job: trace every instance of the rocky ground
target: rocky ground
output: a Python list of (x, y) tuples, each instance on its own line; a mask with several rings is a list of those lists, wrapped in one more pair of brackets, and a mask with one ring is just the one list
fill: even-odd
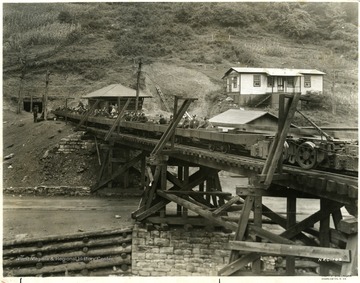
[(65, 125), (64, 121), (49, 120), (34, 123), (32, 114), (24, 111), (20, 115), (10, 110), (4, 110), (3, 113), (3, 187), (16, 187), (50, 185), (90, 186), (96, 179), (97, 165), (97, 159), (96, 152), (86, 151), (79, 151), (78, 153), (60, 154), (56, 152), (60, 140), (74, 133), (72, 124)]

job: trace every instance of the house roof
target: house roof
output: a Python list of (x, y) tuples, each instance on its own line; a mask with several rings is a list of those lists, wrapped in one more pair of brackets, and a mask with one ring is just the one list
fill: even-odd
[(264, 73), (271, 76), (301, 76), (305, 74), (322, 75), (326, 74), (325, 73), (317, 70), (315, 69), (299, 69), (277, 68), (260, 68), (238, 67), (231, 67), (225, 74), (223, 78), (227, 76), (231, 71), (234, 71), (238, 73)]
[(260, 111), (246, 110), (234, 109), (230, 109), (216, 116), (212, 117), (209, 121), (216, 126), (216, 125), (227, 124), (234, 124), (234, 126), (241, 124), (246, 124), (252, 121), (264, 116), (268, 116), (272, 118), (277, 120), (278, 118), (274, 115), (268, 112)]
[[(85, 96), (81, 97), (85, 99), (103, 97), (101, 98), (110, 97), (136, 97), (136, 90), (126, 87), (120, 84), (112, 84), (105, 87), (85, 95)], [(148, 97), (153, 97), (150, 95), (144, 94), (144, 93), (140, 91), (139, 96), (143, 98)]]

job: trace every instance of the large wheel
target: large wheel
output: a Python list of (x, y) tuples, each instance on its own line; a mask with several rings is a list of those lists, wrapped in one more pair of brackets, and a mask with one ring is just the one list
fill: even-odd
[(314, 143), (310, 142), (304, 142), (298, 147), (296, 156), (296, 160), (300, 167), (301, 167), (305, 169), (309, 169), (314, 168), (317, 163), (317, 153), (316, 148)]
[(224, 153), (228, 153), (230, 150), (230, 146), (227, 144), (221, 144), (219, 147), (220, 152)]
[(215, 151), (216, 148), (215, 145), (210, 143), (209, 145), (208, 143), (208, 148), (211, 152)]

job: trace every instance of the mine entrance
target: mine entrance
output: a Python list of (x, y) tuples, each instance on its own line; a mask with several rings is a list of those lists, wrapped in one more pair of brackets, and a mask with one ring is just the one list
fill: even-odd
[[(28, 112), (31, 112), (32, 111), (31, 106), (31, 101), (25, 101), (24, 99), (23, 104), (23, 109)], [(36, 105), (37, 105), (39, 109), (39, 113), (43, 112), (42, 111), (42, 101), (33, 101), (32, 104), (33, 109)]]

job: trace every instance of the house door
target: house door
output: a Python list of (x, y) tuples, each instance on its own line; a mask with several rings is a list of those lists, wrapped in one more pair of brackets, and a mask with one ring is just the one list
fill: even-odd
[(279, 92), (283, 92), (284, 90), (284, 78), (282, 77), (278, 77), (277, 80), (277, 88)]

